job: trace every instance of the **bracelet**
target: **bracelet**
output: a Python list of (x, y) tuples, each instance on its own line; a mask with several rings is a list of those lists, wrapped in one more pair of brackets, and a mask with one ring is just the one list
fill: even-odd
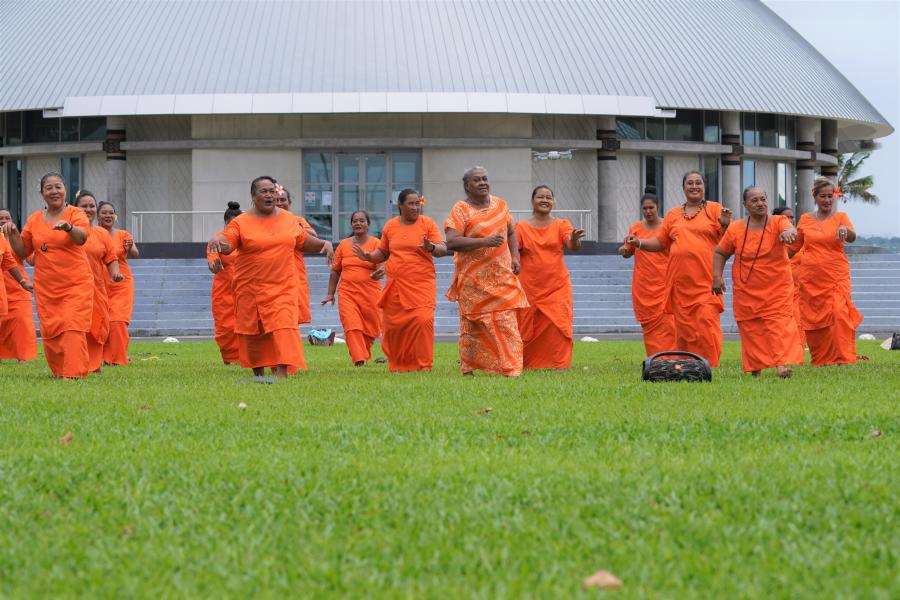
[(642, 247), (642, 242), (640, 238), (637, 239), (638, 247), (640, 250)]
[(67, 233), (72, 231), (74, 227), (75, 226), (71, 223), (68, 223), (69, 227), (66, 230)]

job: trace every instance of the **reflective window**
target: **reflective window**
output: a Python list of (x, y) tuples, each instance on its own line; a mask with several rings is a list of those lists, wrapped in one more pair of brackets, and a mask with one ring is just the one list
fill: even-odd
[(651, 140), (665, 140), (665, 130), (664, 119), (660, 118), (646, 118), (646, 139)]
[(645, 136), (645, 119), (642, 117), (619, 117), (617, 120), (617, 139), (643, 139)]
[(665, 139), (671, 141), (704, 141), (704, 122), (703, 111), (699, 110), (676, 110), (676, 116), (665, 120)]
[(103, 141), (106, 136), (106, 117), (82, 117), (80, 120), (80, 140), (85, 141)]
[(19, 159), (6, 159), (6, 202), (5, 206), (9, 209), (14, 222), (20, 227), (22, 226), (23, 190), (23, 160)]
[(775, 206), (788, 206), (788, 196), (787, 165), (783, 162), (778, 162), (776, 165), (776, 195)]
[(779, 132), (778, 132), (776, 115), (763, 113), (756, 114), (756, 126), (758, 133), (758, 146), (773, 148), (778, 147), (778, 140)]
[(701, 159), (701, 169), (706, 179), (705, 196), (707, 200), (719, 202), (719, 156), (715, 155), (704, 155)]
[(4, 145), (9, 146), (18, 145), (22, 144), (22, 113), (20, 112), (5, 113), (4, 141)]
[(741, 117), (742, 125), (742, 144), (745, 146), (758, 146), (758, 141), (756, 127), (756, 113), (742, 113)]
[(64, 118), (60, 119), (60, 130), (61, 132), (60, 141), (67, 142), (74, 142), (79, 140), (79, 119), (77, 118)]
[(60, 139), (60, 118), (44, 119), (42, 111), (28, 111), (23, 113), (23, 127), (24, 131), (23, 138), (23, 143), (58, 143)]
[(796, 120), (794, 116), (777, 115), (778, 140), (777, 147), (784, 149), (795, 149), (795, 141), (794, 132)]
[(703, 142), (720, 144), (721, 136), (719, 121), (719, 111), (704, 111), (704, 137)]
[(651, 186), (655, 187), (658, 200), (659, 213), (663, 216), (665, 207), (664, 200), (664, 157), (648, 155), (644, 157), (644, 169), (643, 186), (642, 193), (647, 186)]
[(81, 189), (80, 157), (63, 157), (60, 161), (60, 173), (63, 177), (67, 192), (68, 202), (74, 202), (76, 192)]
[(756, 170), (755, 172), (756, 165), (754, 160), (742, 160), (742, 191), (748, 187), (756, 185)]

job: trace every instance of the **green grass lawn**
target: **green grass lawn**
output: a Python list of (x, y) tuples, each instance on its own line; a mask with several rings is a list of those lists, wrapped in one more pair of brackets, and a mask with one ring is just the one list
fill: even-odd
[[(740, 373), (739, 344), (729, 341), (713, 384), (643, 384), (639, 377), (640, 342), (578, 343), (571, 372), (530, 372), (515, 380), (486, 376), (464, 378), (458, 373), (455, 344), (437, 344), (435, 372), (391, 375), (383, 364), (352, 368), (344, 346), (306, 349), (310, 372), (276, 385), (241, 384), (250, 372), (220, 365), (217, 349), (210, 343), (134, 343), (130, 368), (109, 368), (87, 381), (53, 381), (43, 360), (21, 367), (3, 362), (0, 373), (0, 597), (26, 597), (423, 597), (898, 598), (900, 588), (900, 352), (885, 352), (872, 342), (858, 345), (872, 360), (849, 367), (798, 370), (791, 381), (778, 381), (770, 371), (757, 381)], [(582, 579), (599, 569), (610, 570), (625, 582), (621, 590), (581, 592)], [(73, 440), (64, 446), (58, 438), (70, 430)]]

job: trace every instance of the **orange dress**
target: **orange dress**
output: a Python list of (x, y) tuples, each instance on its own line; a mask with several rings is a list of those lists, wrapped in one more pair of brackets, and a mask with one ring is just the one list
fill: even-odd
[(0, 295), (5, 294), (8, 308), (4, 316), (0, 306), (0, 359), (33, 360), (37, 358), (37, 348), (36, 335), (32, 310), (32, 294), (21, 286), (9, 272), (8, 259), (11, 257), (27, 282), (28, 276), (23, 263), (13, 252), (4, 236), (0, 233), (0, 252), (4, 253), (8, 250), (9, 255), (4, 261), (2, 290)]
[[(207, 250), (207, 259), (210, 263), (217, 258), (222, 262), (223, 269), (214, 275), (211, 292), (211, 306), (214, 322), (214, 338), (219, 348), (224, 364), (239, 363), (239, 349), (238, 338), (235, 332), (235, 307), (233, 282), (236, 260), (239, 252), (235, 251), (227, 255), (214, 255)], [(222, 236), (223, 232), (216, 234)]]
[(382, 350), (388, 358), (389, 371), (395, 372), (431, 370), (433, 362), (434, 342), (434, 315), (436, 303), (436, 276), (433, 256), (418, 247), (426, 237), (433, 243), (442, 242), (442, 237), (436, 223), (429, 217), (420, 215), (413, 224), (404, 225), (397, 216), (387, 221), (383, 229), (379, 248), (390, 253), (386, 266), (387, 281), (378, 304), (383, 311), (383, 325)]
[(564, 256), (564, 249), (574, 228), (568, 220), (554, 219), (548, 226), (538, 228), (525, 221), (517, 222), (515, 228), (519, 244), (521, 268), (519, 280), (531, 307), (518, 311), (518, 324), (523, 343), (523, 368), (528, 369), (546, 368), (551, 369), (568, 369), (571, 364), (573, 349), (573, 308), (572, 287)]
[[(299, 324), (307, 324), (311, 322), (310, 288), (309, 285), (304, 251), (302, 247), (294, 251), (294, 260), (296, 272), (298, 280), (298, 296)], [(314, 230), (305, 218), (301, 216), (295, 216), (296, 221), (301, 229), (307, 229)]]
[[(378, 268), (373, 263), (361, 260), (354, 255), (352, 249), (353, 237), (341, 241), (336, 250), (332, 269), (340, 274), (338, 293), (338, 305), (339, 315), (351, 360), (354, 363), (371, 360), (371, 348), (375, 339), (381, 335), (381, 311), (378, 305), (381, 294), (381, 281), (371, 279), (371, 274)], [(380, 241), (377, 237), (370, 237), (362, 247), (366, 252), (373, 252), (378, 248)]]
[[(464, 374), (477, 369), (506, 376), (519, 376), (523, 368), (523, 343), (518, 327), (517, 310), (529, 307), (526, 296), (517, 277), (513, 274), (508, 242), (496, 247), (486, 247), (466, 252), (454, 252), (454, 277), (446, 295), (448, 299), (459, 303), (460, 325), (460, 367)], [(499, 234), (506, 238), (508, 225), (513, 222), (505, 201), (492, 195), (487, 207), (480, 209), (474, 208), (466, 201), (460, 201), (455, 204), (444, 224), (445, 230), (454, 229), (464, 237), (481, 238)]]
[[(0, 268), (6, 277), (11, 277), (10, 270), (15, 269), (18, 265), (12, 250), (2, 233), (0, 233)], [(0, 318), (4, 318), (8, 312), (7, 286), (0, 286)], [(16, 281), (16, 286), (20, 285)]]
[(127, 365), (129, 340), (128, 328), (133, 310), (135, 283), (127, 259), (127, 253), (124, 245), (126, 240), (133, 240), (132, 234), (124, 230), (118, 229), (110, 234), (119, 265), (119, 270), (125, 279), (108, 287), (109, 293), (110, 330), (104, 349), (104, 363), (111, 365)]
[(789, 218), (779, 215), (770, 217), (763, 231), (748, 231), (746, 220), (732, 222), (719, 244), (719, 248), (725, 253), (734, 255), (732, 267), (733, 311), (740, 333), (743, 369), (746, 373), (783, 365), (802, 365), (804, 361), (803, 347), (793, 312), (793, 280), (786, 247), (778, 238), (779, 234), (792, 226)]
[(238, 253), (235, 263), (233, 283), (235, 307), (235, 331), (238, 336), (240, 365), (245, 368), (256, 368), (287, 364), (289, 371), (306, 368), (298, 327), (298, 281), (296, 269), (291, 267), (294, 251), (303, 247), (308, 234), (297, 225), (296, 217), (287, 211), (280, 210), (268, 217), (259, 217), (247, 212), (236, 217), (226, 226), (223, 236)]
[[(645, 252), (628, 243), (627, 248), (634, 254), (634, 267), (632, 277), (632, 302), (635, 318), (641, 324), (646, 356), (660, 352), (673, 350), (677, 348), (675, 321), (671, 311), (667, 309), (666, 280), (669, 262), (669, 251), (655, 252)], [(631, 225), (628, 233), (635, 235), (640, 239), (652, 238), (657, 230), (646, 229), (642, 221), (637, 221)]]
[(852, 303), (850, 266), (844, 250), (844, 241), (837, 239), (837, 228), (842, 225), (852, 229), (852, 224), (846, 213), (837, 211), (824, 221), (819, 221), (811, 213), (804, 214), (798, 224), (798, 239), (791, 249), (802, 250), (803, 254), (800, 276), (800, 311), (813, 366), (836, 364), (847, 364), (856, 362), (855, 331), (864, 318)]
[(707, 359), (712, 367), (718, 367), (722, 346), (722, 334), (719, 315), (724, 311), (723, 297), (712, 294), (712, 254), (722, 235), (722, 229), (718, 221), (722, 209), (720, 204), (708, 201), (702, 210), (689, 220), (684, 218), (682, 205), (668, 211), (656, 237), (669, 251), (670, 255), (666, 281), (666, 309), (673, 314), (676, 328), (676, 349), (693, 352)]
[(102, 366), (105, 344), (109, 334), (109, 288), (114, 285), (118, 285), (125, 282), (112, 283), (110, 277), (107, 265), (117, 260), (115, 249), (111, 237), (105, 228), (97, 226), (91, 228), (90, 235), (83, 248), (87, 253), (93, 276), (93, 308), (91, 320), (91, 328), (87, 340), (90, 367), (90, 371), (98, 371)]
[(793, 308), (794, 316), (799, 332), (801, 340), (803, 346), (806, 347), (806, 339), (805, 332), (803, 328), (800, 306), (800, 274), (802, 266), (802, 251), (795, 253), (790, 259), (794, 289)]
[[(91, 328), (94, 282), (87, 254), (83, 246), (75, 243), (67, 232), (55, 230), (44, 219), (44, 210), (38, 210), (30, 216), (21, 233), (26, 256), (34, 254), (35, 265), (34, 274), (35, 301), (45, 356), (54, 377), (85, 378), (89, 371), (89, 358), (86, 337)], [(66, 205), (58, 219), (69, 222), (87, 232), (92, 229), (82, 209)]]

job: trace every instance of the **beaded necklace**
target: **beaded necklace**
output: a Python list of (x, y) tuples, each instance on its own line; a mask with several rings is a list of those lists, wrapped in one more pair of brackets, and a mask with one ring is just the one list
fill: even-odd
[(750, 231), (750, 219), (748, 217), (745, 223), (745, 231), (741, 248), (741, 260), (738, 262), (739, 270), (738, 276), (742, 284), (746, 284), (751, 276), (758, 258), (767, 227), (768, 219), (768, 214), (767, 212), (763, 226), (760, 232), (760, 239), (747, 276), (745, 279), (743, 275), (744, 252), (749, 231)]
[(706, 204), (706, 200), (702, 200), (698, 205), (698, 211), (691, 216), (688, 216), (686, 209), (687, 207), (687, 201), (682, 206), (682, 213), (684, 220), (688, 221), (693, 219), (697, 217), (700, 213), (705, 211)]

